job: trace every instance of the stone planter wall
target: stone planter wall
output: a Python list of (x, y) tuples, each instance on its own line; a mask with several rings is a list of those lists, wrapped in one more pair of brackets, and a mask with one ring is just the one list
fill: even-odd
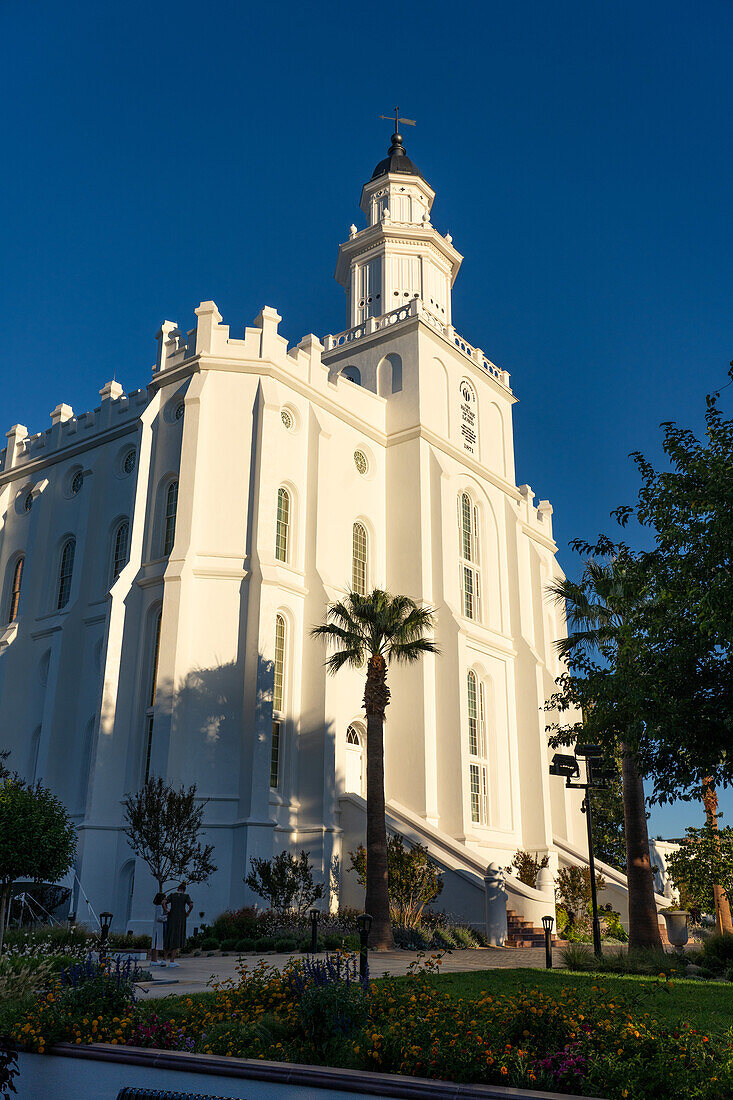
[(57, 1100), (78, 1100), (81, 1096), (101, 1100), (116, 1100), (120, 1088), (131, 1087), (209, 1094), (228, 1100), (240, 1100), (245, 1096), (252, 1100), (346, 1100), (359, 1096), (421, 1100), (564, 1100), (560, 1094), (519, 1090), (495, 1086), (465, 1085), (384, 1074), (212, 1056), (155, 1051), (98, 1044), (83, 1047), (60, 1043), (48, 1054), (19, 1053), (20, 1077), (16, 1079), (17, 1100), (39, 1100), (42, 1096)]

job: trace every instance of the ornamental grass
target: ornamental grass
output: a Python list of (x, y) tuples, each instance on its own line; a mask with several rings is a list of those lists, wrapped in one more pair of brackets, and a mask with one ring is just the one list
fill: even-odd
[[(320, 1064), (464, 1082), (497, 1084), (606, 1098), (727, 1100), (733, 1093), (733, 1042), (731, 1034), (711, 1036), (693, 1027), (662, 1025), (645, 1007), (645, 990), (626, 996), (610, 993), (601, 982), (581, 992), (570, 984), (551, 994), (534, 988), (511, 994), (451, 995), (436, 977), (441, 959), (435, 954), (405, 978), (359, 982), (355, 958), (334, 958), (329, 968), (308, 959), (293, 961), (281, 973), (263, 963), (251, 971), (240, 961), (236, 978), (212, 985), (211, 993), (167, 998), (147, 1004), (130, 999), (123, 1011), (85, 1013), (57, 982), (12, 1029), (13, 1039), (40, 1053), (56, 1042), (105, 1042), (299, 1063)], [(651, 986), (673, 996), (673, 983), (662, 973)]]

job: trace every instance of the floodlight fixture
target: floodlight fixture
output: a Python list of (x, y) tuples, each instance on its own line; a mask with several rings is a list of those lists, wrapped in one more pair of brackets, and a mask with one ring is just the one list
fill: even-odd
[(576, 755), (582, 757), (592, 759), (602, 759), (603, 755), (603, 751), (602, 746), (586, 744), (578, 744), (575, 749)]
[(551, 775), (559, 775), (567, 778), (578, 777), (580, 773), (578, 762), (575, 757), (564, 754), (554, 754), (549, 770)]

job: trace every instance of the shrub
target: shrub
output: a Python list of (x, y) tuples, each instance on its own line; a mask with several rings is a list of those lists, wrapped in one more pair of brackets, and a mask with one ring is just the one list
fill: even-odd
[(540, 870), (549, 866), (549, 856), (545, 855), (540, 858), (537, 852), (533, 853), (520, 849), (515, 854), (509, 868), (516, 869), (516, 877), (525, 884), (531, 887), (535, 886), (537, 876)]
[(254, 939), (248, 938), (237, 941), (236, 946), (236, 950), (239, 952), (247, 952), (254, 951), (256, 942)]
[(212, 937), (207, 937), (202, 939), (199, 946), (202, 951), (219, 950), (219, 941)]
[(561, 956), (564, 964), (569, 970), (591, 972), (647, 975), (651, 976), (660, 975), (684, 974), (688, 961), (685, 957), (668, 954), (660, 949), (637, 949), (627, 953), (611, 953), (597, 958), (588, 946), (577, 944), (571, 944), (563, 949)]
[(257, 938), (258, 932), (258, 921), (256, 909), (252, 907), (243, 907), (237, 910), (228, 910), (219, 915), (207, 931), (210, 936), (221, 941), (232, 939), (239, 940), (247, 938)]
[(284, 937), (275, 941), (275, 951), (282, 953), (294, 953), (298, 948), (298, 943), (294, 938)]
[(256, 950), (260, 952), (274, 951), (276, 941), (274, 937), (262, 937), (256, 941), (255, 951)]
[(92, 933), (83, 925), (68, 926), (62, 925), (39, 925), (32, 929), (22, 928), (8, 929), (5, 934), (4, 953), (22, 956), (33, 956), (37, 957), (64, 954), (83, 960), (98, 944), (98, 937)]
[(708, 967), (715, 973), (722, 972), (733, 966), (733, 934), (727, 933), (715, 933), (703, 940), (701, 947), (700, 966)]
[(282, 914), (293, 909), (302, 918), (316, 901), (322, 899), (325, 894), (325, 886), (313, 882), (313, 872), (307, 852), (303, 849), (297, 858), (286, 852), (282, 852), (269, 860), (253, 857), (250, 862), (252, 868), (244, 880), (248, 888), (268, 902), (271, 908)]
[(47, 958), (24, 957), (8, 955), (3, 955), (0, 959), (0, 1002), (18, 998), (37, 993), (48, 983), (55, 969), (53, 962)]
[[(434, 901), (443, 890), (442, 873), (430, 858), (427, 847), (420, 844), (406, 846), (400, 833), (388, 838), (387, 845), (390, 909), (391, 918), (394, 923), (410, 927), (419, 924), (424, 907)], [(355, 851), (349, 853), (352, 866), (356, 872), (360, 885), (366, 887), (366, 849), (361, 844)]]
[[(590, 911), (591, 903), (591, 884), (589, 868), (585, 867), (568, 866), (560, 869), (557, 879), (556, 890), (556, 899), (565, 910), (568, 918), (567, 931), (575, 929), (584, 933), (589, 932), (591, 921)], [(601, 875), (596, 875), (596, 889), (601, 890), (607, 885)]]
[(143, 934), (135, 935), (129, 934), (113, 933), (109, 935), (108, 941), (110, 949), (115, 950), (148, 950), (151, 946), (151, 936)]
[(223, 951), (234, 951), (238, 949), (237, 946), (238, 941), (232, 938), (230, 939), (225, 939), (220, 942), (220, 949)]
[(127, 960), (107, 966), (88, 958), (85, 963), (76, 963), (60, 974), (59, 1008), (71, 1011), (79, 1010), (92, 1015), (122, 1013), (134, 1002), (134, 983), (137, 978), (137, 969)]
[(132, 1031), (129, 1040), (130, 1045), (138, 1047), (193, 1052), (196, 1043), (193, 1038), (187, 1035), (184, 1029), (176, 1026), (172, 1021), (162, 1018), (155, 1014), (151, 1014), (145, 1019), (138, 1022)]

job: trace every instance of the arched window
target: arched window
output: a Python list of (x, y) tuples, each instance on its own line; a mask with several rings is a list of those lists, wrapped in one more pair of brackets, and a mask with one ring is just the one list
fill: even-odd
[(8, 623), (14, 622), (18, 616), (22, 578), (24, 563), (24, 556), (20, 556), (17, 560), (13, 571), (11, 584)]
[(459, 555), (460, 559), (459, 568), (462, 613), (465, 617), (476, 620), (480, 620), (480, 601), (479, 534), (478, 509), (467, 492), (463, 492), (458, 497)]
[(352, 724), (347, 728), (346, 737), (345, 770), (345, 790), (365, 797), (364, 746), (365, 741), (363, 731), (356, 725)]
[(358, 367), (354, 366), (346, 366), (341, 372), (341, 376), (347, 379), (353, 383), (360, 386), (361, 384), (361, 373)]
[(286, 669), (286, 649), (287, 629), (284, 615), (278, 614), (275, 620), (273, 699), (273, 719), (270, 776), (270, 787), (274, 790), (279, 789), (280, 785), (282, 728), (284, 720), (285, 681)]
[(129, 539), (129, 521), (125, 519), (117, 525), (113, 538), (112, 559), (111, 580), (114, 582), (128, 561)]
[(365, 526), (357, 521), (353, 524), (352, 543), (352, 588), (354, 592), (362, 596), (366, 595), (368, 586), (368, 535)]
[(275, 556), (279, 562), (287, 562), (289, 551), (289, 536), (291, 505), (290, 495), (284, 487), (278, 488), (277, 505)]
[(149, 673), (146, 696), (146, 706), (144, 718), (144, 781), (149, 780), (151, 760), (157, 683), (162, 617), (162, 609), (160, 609), (154, 620), (150, 650), (150, 658)]
[(63, 609), (67, 604), (70, 596), (75, 554), (76, 540), (72, 536), (64, 544), (61, 554), (56, 605), (57, 609)]
[(485, 699), (484, 684), (478, 678), (473, 670), (469, 670), (467, 677), (468, 745), (469, 753), (469, 778), (471, 813), (472, 822), (484, 825), (488, 825), (488, 770), (486, 756)]
[(165, 501), (164, 526), (163, 555), (165, 556), (171, 553), (174, 543), (175, 535), (178, 489), (178, 480), (171, 482), (167, 489)]

